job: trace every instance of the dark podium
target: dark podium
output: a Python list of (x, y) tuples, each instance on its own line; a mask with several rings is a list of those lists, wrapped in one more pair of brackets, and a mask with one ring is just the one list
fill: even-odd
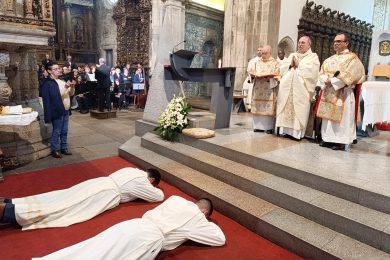
[(190, 68), (193, 59), (197, 52), (185, 50), (180, 50), (170, 54), (170, 59), (171, 65), (164, 66), (164, 74), (165, 80), (174, 80), (198, 82), (208, 82), (212, 83), (212, 95), (211, 99), (210, 112), (215, 113), (216, 116), (215, 129), (224, 128), (228, 128), (230, 124), (230, 118), (233, 99), (234, 78), (235, 74), (235, 68), (228, 67), (224, 68)]

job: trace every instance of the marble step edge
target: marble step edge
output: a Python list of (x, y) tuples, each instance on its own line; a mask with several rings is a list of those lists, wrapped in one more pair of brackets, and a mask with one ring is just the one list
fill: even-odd
[(135, 136), (119, 147), (119, 156), (142, 168), (154, 167), (161, 171), (163, 180), (177, 187), (195, 198), (208, 197), (213, 200), (216, 210), (236, 221), (250, 230), (283, 247), (295, 253), (308, 259), (390, 259), (390, 255), (382, 251), (316, 223), (296, 214), (272, 204), (201, 173), (177, 162), (142, 147), (140, 137)]
[(254, 169), (248, 174), (243, 173), (244, 169), (250, 170), (249, 167), (180, 143), (174, 143), (165, 141), (156, 135), (149, 133), (141, 137), (141, 146), (178, 162), (226, 183), (246, 192), (307, 218), (320, 224), (361, 241), (379, 249), (390, 253), (390, 215), (357, 204), (313, 189), (267, 173)]
[(372, 189), (369, 189), (356, 185), (352, 182), (345, 182), (342, 180), (336, 180), (317, 175), (317, 174), (288, 166), (283, 164), (283, 162), (275, 162), (244, 153), (200, 139), (196, 139), (188, 136), (180, 135), (179, 138), (179, 142), (233, 161), (267, 172), (277, 176), (327, 193), (382, 212), (390, 214), (390, 196), (383, 194)]

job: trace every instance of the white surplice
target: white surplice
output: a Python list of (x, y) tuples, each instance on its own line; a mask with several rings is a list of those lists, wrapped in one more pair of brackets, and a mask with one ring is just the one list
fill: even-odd
[(139, 198), (151, 202), (162, 201), (164, 198), (163, 192), (159, 189), (151, 185), (147, 177), (147, 173), (141, 170), (133, 168), (123, 168), (106, 177), (101, 177), (88, 180), (67, 189), (53, 191), (41, 194), (20, 198), (12, 199), (12, 202), (15, 206), (15, 216), (18, 223), (24, 230), (55, 227), (65, 227), (70, 225), (88, 220), (105, 211), (115, 207), (120, 203), (127, 202)]
[(253, 58), (248, 62), (247, 71), (248, 75), (245, 79), (243, 85), (243, 93), (241, 93), (247, 97), (243, 99), (244, 103), (245, 106), (247, 110), (251, 109), (252, 96), (253, 88), (253, 82), (252, 77), (248, 74), (254, 71), (256, 71), (256, 64), (261, 58), (257, 56)]
[(225, 237), (221, 229), (213, 223), (208, 221), (196, 204), (177, 196), (172, 196), (156, 208), (145, 213), (141, 219), (137, 218), (119, 223), (102, 232), (94, 237), (58, 251), (39, 259), (49, 259), (96, 260), (100, 259), (108, 260), (127, 259), (131, 260), (140, 259), (154, 259), (161, 250), (172, 250), (189, 240), (212, 246), (221, 246), (225, 244)]

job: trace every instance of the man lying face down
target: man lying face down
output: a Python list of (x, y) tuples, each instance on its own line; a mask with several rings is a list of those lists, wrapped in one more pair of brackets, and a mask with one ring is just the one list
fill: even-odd
[(215, 224), (207, 220), (213, 210), (213, 206), (211, 201), (207, 199), (202, 199), (195, 203), (178, 196), (172, 196), (155, 208), (147, 212), (140, 218), (133, 219), (119, 223), (91, 238), (43, 257), (39, 259), (52, 259), (93, 260), (102, 259), (106, 260), (127, 259), (154, 259), (160, 251), (172, 250), (189, 240), (212, 246), (221, 246), (225, 244), (225, 237), (221, 229)]
[(165, 198), (163, 192), (154, 186), (159, 184), (161, 176), (158, 170), (154, 169), (149, 169), (145, 171), (133, 168), (123, 168), (106, 177), (101, 177), (88, 180), (67, 189), (53, 191), (41, 194), (20, 198), (0, 200), (0, 218), (1, 222), (9, 223), (21, 226), (23, 230), (56, 227), (65, 227), (70, 225), (88, 220), (105, 211), (115, 207), (122, 203), (131, 201), (139, 198), (151, 202), (156, 202), (161, 201)]

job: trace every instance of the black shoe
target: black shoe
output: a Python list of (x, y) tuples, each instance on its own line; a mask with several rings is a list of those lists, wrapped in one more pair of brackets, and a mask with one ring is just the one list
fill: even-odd
[(327, 147), (330, 148), (334, 146), (334, 143), (322, 141), (319, 143), (319, 146), (323, 147)]
[(358, 142), (357, 138), (356, 140), (355, 138), (352, 143), (355, 144), (359, 143)]
[(330, 149), (335, 150), (345, 150), (345, 145), (343, 144), (336, 144)]
[(52, 157), (57, 158), (62, 158), (62, 155), (57, 151), (52, 151), (51, 154)]
[(264, 130), (256, 129), (252, 130), (255, 132), (264, 132)]
[(270, 130), (266, 130), (266, 134), (273, 134), (274, 132), (274, 130), (272, 129)]
[(65, 149), (61, 149), (61, 153), (65, 155), (72, 155), (72, 154), (69, 150)]

